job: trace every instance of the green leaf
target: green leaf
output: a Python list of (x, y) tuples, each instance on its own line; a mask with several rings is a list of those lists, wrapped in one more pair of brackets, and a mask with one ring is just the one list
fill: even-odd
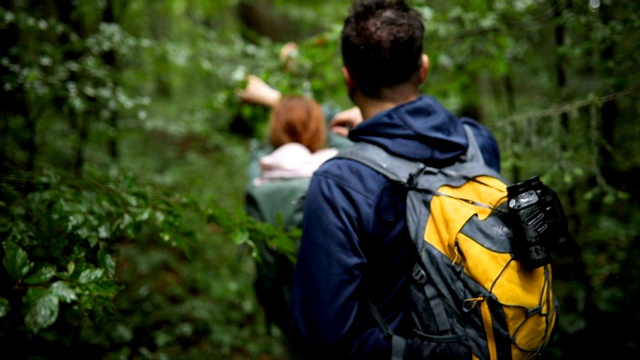
[(234, 243), (239, 245), (245, 243), (250, 240), (249, 232), (244, 229), (237, 229), (232, 235), (232, 236)]
[(171, 233), (167, 231), (163, 231), (159, 233), (161, 237), (164, 241), (168, 241), (171, 240)]
[(104, 249), (100, 249), (98, 253), (98, 257), (100, 266), (106, 270), (107, 276), (112, 277), (115, 273), (116, 266), (116, 262), (114, 259), (108, 251)]
[(87, 269), (83, 271), (82, 272), (79, 278), (78, 282), (82, 284), (86, 284), (102, 278), (103, 276), (104, 270), (102, 269)]
[(71, 287), (67, 282), (63, 281), (57, 281), (52, 285), (50, 289), (53, 294), (58, 297), (59, 300), (64, 302), (69, 303), (78, 299), (76, 292)]
[(152, 213), (152, 209), (150, 208), (145, 208), (141, 213), (137, 215), (136, 220), (136, 221), (143, 222), (150, 218), (150, 217)]
[(6, 298), (2, 297), (0, 297), (0, 318), (3, 318), (9, 312), (10, 308), (10, 303)]
[(87, 285), (86, 287), (95, 297), (99, 297), (99, 296), (107, 298), (113, 298), (121, 289), (122, 291), (122, 286), (119, 285), (112, 281), (104, 281), (100, 282), (95, 282)]
[(85, 217), (81, 214), (76, 214), (69, 216), (67, 224), (67, 231), (71, 232), (75, 228), (84, 223), (85, 221)]
[(24, 277), (31, 269), (32, 265), (29, 261), (27, 252), (20, 247), (14, 244), (9, 244), (5, 249), (5, 255), (3, 261), (5, 267), (14, 280), (18, 281)]
[(50, 280), (56, 273), (56, 268), (54, 265), (47, 263), (37, 263), (33, 268), (29, 276), (25, 278), (24, 282), (28, 284), (41, 284), (46, 282)]
[(101, 239), (107, 239), (111, 236), (111, 232), (109, 226), (106, 224), (102, 224), (98, 229), (98, 237)]
[(161, 347), (167, 346), (168, 344), (172, 343), (175, 339), (175, 337), (171, 334), (165, 331), (157, 331), (153, 333), (154, 343), (155, 341), (156, 346)]
[(41, 329), (45, 328), (53, 324), (58, 317), (59, 309), (59, 302), (58, 297), (53, 294), (50, 290), (41, 288), (32, 288), (27, 293), (23, 299), (26, 308), (25, 323), (30, 330), (36, 333)]
[(75, 270), (75, 263), (74, 261), (70, 261), (67, 265), (66, 268), (66, 272), (60, 272), (58, 273), (58, 277), (62, 279), (69, 279)]

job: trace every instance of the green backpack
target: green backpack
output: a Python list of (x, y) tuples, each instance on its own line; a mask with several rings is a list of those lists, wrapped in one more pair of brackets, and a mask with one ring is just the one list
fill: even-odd
[[(267, 323), (277, 325), (289, 340), (297, 339), (298, 334), (289, 315), (288, 308), (293, 280), (295, 265), (288, 256), (262, 242), (256, 243), (261, 258), (256, 263), (256, 277), (254, 283), (254, 288), (258, 302), (263, 307)], [(295, 178), (291, 179), (282, 179), (266, 182), (260, 185), (251, 185), (246, 189), (245, 205), (248, 214), (258, 220), (285, 229), (299, 228), (302, 224), (303, 212), (303, 201), (309, 184), (310, 178)]]
[[(542, 253), (555, 250), (555, 242), (566, 235), (564, 213), (557, 209), (557, 197), (550, 189), (543, 187), (544, 192), (537, 192), (538, 202), (511, 212), (507, 205), (508, 194), (522, 187), (509, 187), (500, 175), (485, 165), (471, 130), (465, 126), (470, 145), (467, 153), (457, 164), (439, 169), (391, 155), (381, 148), (369, 143), (358, 143), (337, 156), (360, 161), (389, 178), (395, 184), (407, 189), (406, 209), (407, 225), (418, 254), (411, 278), (411, 312), (415, 337), (440, 344), (452, 344), (463, 339), (470, 347), (473, 359), (529, 359), (540, 353), (550, 341), (558, 316), (558, 304), (552, 293), (552, 269), (549, 258)], [(393, 359), (401, 359), (406, 341), (392, 333), (374, 306), (369, 304), (380, 325), (392, 339)], [(522, 250), (516, 244), (522, 236), (540, 235), (536, 244), (530, 243)], [(553, 196), (550, 203), (548, 196), (549, 190)]]

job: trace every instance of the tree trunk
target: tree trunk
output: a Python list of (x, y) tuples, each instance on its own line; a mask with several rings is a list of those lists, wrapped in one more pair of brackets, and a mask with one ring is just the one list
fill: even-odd
[[(108, 151), (109, 155), (113, 160), (117, 160), (119, 156), (118, 151), (118, 145), (117, 141), (118, 135), (118, 114), (115, 110), (110, 112), (107, 125), (109, 126), (108, 139)], [(103, 54), (102, 58), (105, 64), (109, 66), (113, 71), (113, 75), (118, 74), (117, 67), (116, 52), (112, 49)], [(107, 1), (103, 12), (102, 21), (106, 23), (115, 23), (115, 18), (114, 13), (113, 0)], [(113, 76), (114, 85), (117, 85), (117, 76)], [(114, 91), (116, 87), (114, 86)]]
[[(612, 154), (606, 145), (613, 145), (615, 127), (618, 114), (618, 110), (616, 100), (612, 100), (604, 103), (601, 108), (601, 133), (604, 144), (601, 144), (598, 150), (600, 161), (602, 174), (607, 174), (612, 172)], [(614, 61), (614, 42), (608, 42), (606, 46), (601, 51), (599, 64), (604, 64), (603, 69), (602, 78), (607, 79), (612, 79), (615, 77)], [(602, 24), (606, 27), (611, 21), (610, 6), (603, 3), (599, 10)], [(616, 89), (612, 87), (605, 90), (605, 93), (613, 93)]]
[[(11, 159), (8, 153), (10, 142), (17, 141), (22, 149), (26, 149), (27, 155), (27, 159), (24, 165), (25, 169), (29, 171), (33, 169), (37, 150), (35, 120), (29, 114), (25, 91), (21, 83), (14, 89), (8, 89), (4, 86), (0, 87), (0, 96), (3, 104), (0, 108), (0, 157), (0, 173), (4, 173), (8, 170), (15, 167), (15, 163), (18, 159)], [(18, 44), (20, 32), (15, 22), (12, 22), (9, 26), (3, 29), (0, 38), (0, 57), (9, 59), (13, 63), (21, 63), (19, 55), (10, 54), (8, 50), (13, 48)], [(24, 119), (24, 132), (10, 128), (9, 119), (13, 117), (18, 117)], [(13, 78), (15, 74), (11, 73), (8, 67), (4, 66), (0, 66), (0, 78)], [(8, 10), (15, 12), (18, 11), (18, 6), (14, 0), (8, 0), (4, 7)]]

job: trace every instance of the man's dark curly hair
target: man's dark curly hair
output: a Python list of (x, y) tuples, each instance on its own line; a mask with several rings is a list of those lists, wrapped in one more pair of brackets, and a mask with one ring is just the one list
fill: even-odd
[(349, 69), (352, 79), (363, 94), (370, 97), (379, 97), (381, 89), (406, 82), (419, 71), (423, 49), (424, 24), (421, 14), (412, 8), (404, 0), (356, 0), (353, 4), (343, 26), (341, 42), (343, 65)]

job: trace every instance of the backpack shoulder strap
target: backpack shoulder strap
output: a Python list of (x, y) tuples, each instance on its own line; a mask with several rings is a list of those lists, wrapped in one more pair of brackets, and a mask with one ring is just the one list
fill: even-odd
[(484, 159), (472, 130), (470, 126), (466, 124), (463, 125), (468, 141), (468, 146), (466, 154), (464, 156), (464, 160), (468, 162), (474, 162), (485, 163)]
[(406, 184), (410, 176), (425, 168), (425, 165), (419, 162), (413, 161), (390, 154), (382, 148), (374, 144), (363, 142), (359, 142), (348, 148), (343, 150), (335, 157), (342, 158), (346, 158), (359, 161), (379, 172), (391, 180), (399, 183)]
[[(384, 149), (374, 144), (363, 142), (358, 142), (352, 146), (341, 151), (336, 157), (341, 158), (347, 158), (359, 161), (379, 172), (395, 182), (407, 184), (411, 176), (420, 172), (438, 173), (442, 169), (431, 168), (418, 161), (414, 161), (391, 154)], [(485, 164), (483, 156), (470, 126), (466, 124), (463, 124), (468, 141), (468, 147), (466, 152), (461, 158), (461, 162), (466, 163), (474, 163)]]

